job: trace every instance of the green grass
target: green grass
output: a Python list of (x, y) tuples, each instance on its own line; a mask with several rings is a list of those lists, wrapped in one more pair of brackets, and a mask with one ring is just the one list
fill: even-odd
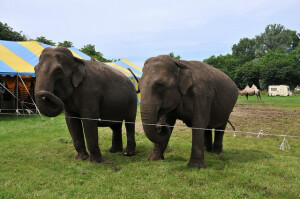
[[(27, 117), (0, 116), (0, 198), (119, 198), (300, 198), (300, 139), (288, 139), (291, 149), (283, 151), (278, 150), (283, 137), (260, 138), (240, 136), (235, 137), (231, 134), (225, 134), (224, 141), (224, 152), (220, 155), (206, 153), (205, 158), (207, 169), (191, 169), (187, 167), (191, 149), (191, 134), (189, 129), (175, 128), (166, 153), (164, 161), (152, 162), (146, 161), (147, 156), (151, 153), (153, 146), (143, 133), (140, 124), (140, 116), (136, 117), (138, 121), (136, 138), (137, 144), (137, 155), (133, 157), (125, 157), (120, 153), (112, 154), (107, 151), (111, 144), (111, 131), (107, 128), (99, 128), (99, 143), (104, 160), (101, 164), (95, 164), (82, 161), (74, 160), (75, 152), (63, 116), (52, 119), (46, 118), (42, 119), (34, 116)], [(285, 98), (279, 98), (276, 103), (276, 97), (271, 99), (275, 105), (278, 109), (286, 103)], [(263, 96), (263, 101), (266, 105), (271, 102), (268, 97)], [(299, 129), (291, 126), (292, 130), (300, 136)], [(256, 102), (251, 97), (247, 103)], [(243, 99), (239, 98), (239, 103), (243, 103)], [(295, 101), (299, 100), (299, 96), (296, 96)], [(127, 137), (124, 136), (124, 144)]]
[(262, 94), (261, 96), (262, 100), (257, 100), (257, 97), (255, 96), (249, 96), (247, 101), (245, 96), (239, 96), (238, 99), (237, 104), (254, 104), (269, 105), (273, 107), (281, 108), (296, 109), (300, 109), (300, 96), (299, 94), (292, 96), (269, 96), (266, 94)]

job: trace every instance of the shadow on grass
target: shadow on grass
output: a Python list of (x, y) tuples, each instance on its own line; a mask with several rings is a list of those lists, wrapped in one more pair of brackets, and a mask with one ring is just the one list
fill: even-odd
[[(207, 168), (205, 169), (220, 170), (224, 170), (226, 166), (232, 168), (239, 167), (243, 164), (245, 164), (262, 160), (273, 158), (273, 157), (274, 156), (267, 152), (256, 150), (238, 149), (234, 149), (232, 150), (227, 150), (221, 154), (205, 153), (205, 161)], [(173, 170), (186, 170), (189, 159), (189, 156), (185, 157), (179, 156), (175, 156), (171, 155), (165, 160), (166, 164), (170, 164), (173, 165)]]
[(273, 157), (274, 156), (267, 152), (263, 151), (256, 150), (242, 149), (231, 149), (233, 150), (228, 150), (223, 153), (218, 155), (216, 154), (212, 154), (206, 153), (206, 164), (209, 169), (223, 170), (226, 166), (235, 167), (239, 166), (239, 165), (257, 161), (262, 160), (273, 158)]
[[(234, 149), (230, 150), (226, 150), (224, 153), (218, 155), (210, 153), (205, 153), (205, 161), (208, 169), (217, 170), (224, 170), (225, 167), (229, 167), (233, 168), (241, 166), (241, 164), (245, 164), (251, 162), (273, 158), (271, 154), (267, 152), (255, 150), (239, 149)], [(141, 145), (137, 147), (137, 153), (135, 156), (127, 157), (122, 154), (124, 153), (110, 153), (106, 150), (102, 149), (103, 161), (101, 164), (105, 167), (120, 168), (124, 166), (132, 165), (149, 164), (147, 160), (148, 155), (152, 152), (152, 146), (148, 145)], [(191, 154), (187, 154), (187, 157), (183, 156), (183, 155), (165, 154), (165, 160), (160, 162), (171, 169), (176, 170), (186, 170), (190, 155)], [(152, 166), (158, 166), (154, 161)]]

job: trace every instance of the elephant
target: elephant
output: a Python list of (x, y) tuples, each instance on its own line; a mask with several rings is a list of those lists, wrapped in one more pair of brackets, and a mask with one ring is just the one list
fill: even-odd
[[(108, 150), (112, 153), (123, 152), (122, 133), (122, 124), (125, 119), (126, 134), (127, 136), (127, 146), (124, 152), (124, 156), (131, 156), (136, 154), (135, 129), (135, 124), (137, 105), (137, 98), (135, 88), (129, 79), (119, 71), (100, 62), (83, 60), (75, 57), (69, 49), (62, 47), (56, 48), (45, 48), (40, 55), (39, 62), (35, 67), (36, 78), (35, 93), (36, 104), (42, 114), (49, 117), (55, 117), (65, 110), (65, 119), (75, 148), (77, 152), (75, 159), (87, 160), (90, 162), (102, 162), (102, 157), (98, 142), (98, 127), (110, 127), (112, 130), (112, 147)], [(89, 153), (88, 155), (85, 144), (85, 139)]]
[[(213, 152), (218, 154), (222, 152), (223, 148), (223, 136), (229, 117), (238, 98), (238, 89), (236, 85), (227, 75), (215, 68), (199, 61), (194, 61), (176, 60), (166, 55), (159, 56), (150, 58), (146, 60), (143, 68), (143, 72), (139, 86), (141, 93), (141, 102), (140, 107), (143, 126), (145, 134), (150, 141), (154, 143), (154, 150), (148, 157), (148, 161), (157, 160), (164, 160), (164, 153), (168, 144), (175, 123), (177, 119), (182, 120), (188, 127), (192, 127), (192, 145), (191, 154), (188, 166), (194, 168), (205, 168), (204, 155), (204, 151)], [(212, 142), (212, 129), (215, 129), (215, 136), (213, 144)]]

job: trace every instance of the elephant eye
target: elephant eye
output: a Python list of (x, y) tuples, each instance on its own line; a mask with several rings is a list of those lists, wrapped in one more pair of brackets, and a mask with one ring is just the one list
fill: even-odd
[(56, 67), (54, 73), (57, 79), (58, 78), (63, 78), (64, 76), (64, 71), (63, 67), (59, 65), (59, 66)]
[(163, 82), (158, 80), (159, 81), (155, 81), (153, 85), (153, 87), (163, 87), (164, 85), (164, 83)]

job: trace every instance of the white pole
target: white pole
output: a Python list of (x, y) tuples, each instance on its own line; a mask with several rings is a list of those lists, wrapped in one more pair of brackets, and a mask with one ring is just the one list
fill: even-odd
[[(17, 80), (16, 80), (16, 95), (18, 100), (18, 76), (19, 76), (19, 73), (17, 71), (18, 75), (17, 75)], [(17, 105), (16, 105), (17, 106), (16, 112), (17, 112), (17, 115), (19, 114), (19, 111), (18, 111), (18, 101), (17, 101)], [(17, 116), (17, 117), (19, 117)]]

